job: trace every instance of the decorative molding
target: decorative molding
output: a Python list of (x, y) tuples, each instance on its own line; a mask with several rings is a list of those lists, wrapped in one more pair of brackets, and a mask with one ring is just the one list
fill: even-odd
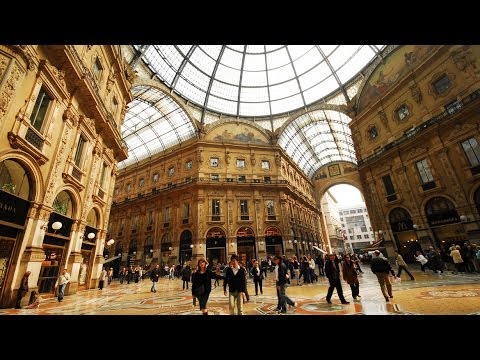
[(64, 181), (65, 184), (70, 184), (79, 192), (84, 191), (82, 190), (86, 187), (84, 185), (71, 175), (67, 173), (62, 173), (62, 177)]
[(59, 177), (58, 174), (60, 170), (60, 165), (65, 162), (65, 158), (67, 155), (67, 151), (65, 151), (66, 145), (69, 138), (70, 129), (68, 126), (64, 128), (64, 132), (59, 146), (51, 174), (50, 175), (50, 180), (49, 184), (45, 193), (44, 203), (48, 204), (52, 204), (53, 202), (54, 191), (56, 187), (56, 179)]
[(422, 94), (420, 89), (416, 83), (414, 83), (414, 84), (410, 86), (410, 93), (415, 103), (420, 104), (422, 101)]
[(460, 136), (461, 134), (466, 132), (473, 133), (471, 130), (473, 130), (477, 128), (477, 124), (473, 124), (468, 122), (463, 122), (465, 123), (456, 123), (452, 131), (450, 131), (448, 138), (450, 140), (454, 140)]
[(462, 71), (466, 79), (474, 79), (478, 78), (480, 74), (480, 70), (477, 66), (477, 59), (473, 53), (471, 49), (470, 45), (464, 45), (462, 46), (454, 46), (451, 51), (451, 55), (452, 59), (458, 70)]
[(406, 160), (409, 160), (421, 155), (425, 154), (427, 150), (427, 148), (419, 147), (413, 147), (408, 153), (406, 157)]
[(15, 64), (14, 59), (9, 60), (8, 58), (0, 54), (0, 74), (3, 73), (3, 77), (4, 78), (0, 77), (0, 118), (1, 120), (5, 114), (12, 99), (15, 91), (19, 82), (22, 72), (19, 67)]
[(57, 69), (56, 67), (52, 65), (46, 60), (41, 60), (39, 64), (39, 72), (43, 73), (52, 85), (54, 85), (56, 89), (63, 99), (67, 99), (70, 98), (70, 94), (68, 91), (65, 80), (65, 71)]
[(23, 138), (17, 135), (11, 131), (7, 133), (7, 137), (12, 148), (16, 149), (20, 149), (24, 151), (33, 156), (40, 166), (46, 163), (50, 159), (39, 150), (29, 142)]
[(387, 116), (384, 110), (382, 109), (383, 110), (379, 110), (378, 113), (379, 118), (385, 129), (388, 129), (388, 121)]

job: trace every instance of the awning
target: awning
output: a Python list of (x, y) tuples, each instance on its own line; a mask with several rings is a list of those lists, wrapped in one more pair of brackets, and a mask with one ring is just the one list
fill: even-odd
[(121, 254), (120, 256), (116, 256), (109, 258), (104, 261), (104, 264), (114, 260), (121, 257)]

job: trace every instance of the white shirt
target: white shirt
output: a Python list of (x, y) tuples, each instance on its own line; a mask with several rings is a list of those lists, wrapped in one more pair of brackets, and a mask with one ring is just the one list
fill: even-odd
[(240, 268), (241, 267), (235, 267), (231, 266), (234, 276), (235, 275), (237, 274)]
[(279, 265), (276, 265), (274, 270), (275, 274), (275, 280), (278, 281), (278, 271)]
[(70, 276), (67, 271), (65, 274), (61, 274), (59, 278), (58, 285), (62, 285), (67, 284), (70, 280)]
[(309, 268), (311, 269), (315, 269), (315, 262), (313, 258), (309, 261)]

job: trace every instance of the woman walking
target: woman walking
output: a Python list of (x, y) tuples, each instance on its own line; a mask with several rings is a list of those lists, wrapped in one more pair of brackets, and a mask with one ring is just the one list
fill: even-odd
[(343, 279), (350, 285), (353, 299), (357, 301), (357, 297), (361, 297), (359, 294), (359, 285), (357, 273), (354, 262), (351, 260), (350, 255), (345, 255), (343, 265)]
[(192, 276), (192, 295), (198, 299), (199, 305), (203, 315), (208, 315), (207, 303), (211, 289), (211, 278), (210, 274), (207, 270), (207, 261), (202, 258), (198, 260), (196, 272)]

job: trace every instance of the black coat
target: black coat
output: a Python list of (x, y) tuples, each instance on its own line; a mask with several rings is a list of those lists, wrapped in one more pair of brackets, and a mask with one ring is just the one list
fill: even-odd
[(255, 281), (257, 281), (262, 279), (262, 276), (263, 270), (259, 268), (255, 267), (253, 267), (251, 271), (252, 276), (253, 274), (254, 280)]
[(325, 263), (325, 274), (329, 280), (331, 282), (335, 282), (339, 280), (340, 278), (340, 271), (339, 267), (335, 265), (336, 267), (336, 269), (335, 269), (331, 260), (329, 258)]
[(287, 266), (282, 262), (279, 263), (278, 272), (278, 285), (283, 285), (287, 283), (288, 283), (287, 271)]
[(192, 285), (191, 287), (193, 296), (196, 296), (197, 292), (197, 290), (202, 284), (204, 287), (205, 293), (203, 294), (209, 294), (211, 291), (211, 274), (208, 270), (204, 273), (202, 273), (197, 270), (196, 272), (192, 274)]

